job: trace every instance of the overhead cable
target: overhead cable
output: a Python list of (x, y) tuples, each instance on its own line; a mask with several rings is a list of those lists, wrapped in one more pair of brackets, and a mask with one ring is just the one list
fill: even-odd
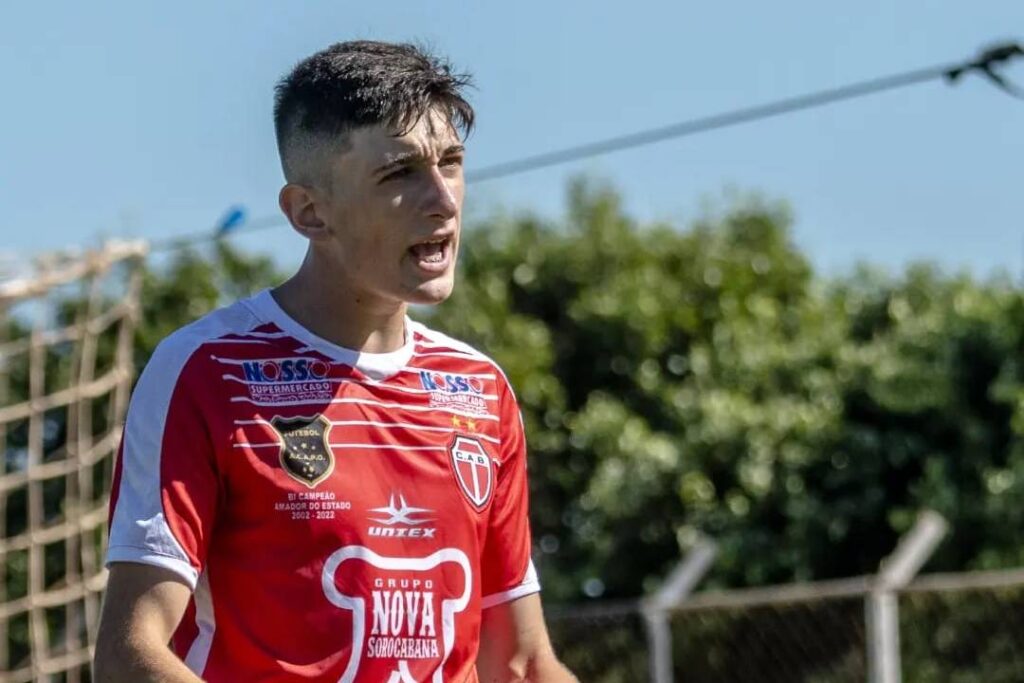
[[(483, 182), (600, 155), (783, 115), (940, 79), (954, 84), (970, 73), (979, 73), (1008, 95), (1024, 99), (1024, 91), (996, 71), (1013, 60), (1024, 56), (1024, 49), (1018, 43), (1004, 43), (982, 50), (977, 57), (961, 62), (937, 65), (872, 79), (754, 106), (551, 151), (466, 171), (465, 178), (467, 183)], [(224, 238), (225, 230), (216, 229), (193, 233), (153, 243), (152, 251), (161, 251)], [(286, 221), (279, 214), (255, 220), (236, 227), (231, 234), (256, 231), (284, 225)]]

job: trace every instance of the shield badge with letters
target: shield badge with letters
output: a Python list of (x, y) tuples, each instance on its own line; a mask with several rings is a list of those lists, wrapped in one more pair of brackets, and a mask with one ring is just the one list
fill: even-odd
[(478, 439), (459, 435), (450, 445), (449, 450), (457, 484), (470, 503), (479, 511), (484, 509), (490, 500), (493, 486), (493, 469), (490, 457)]
[(330, 429), (330, 423), (322, 414), (311, 417), (286, 417), (274, 416), (270, 423), (280, 439), (280, 462), (284, 471), (294, 479), (312, 488), (328, 477), (333, 471), (335, 463), (334, 455), (328, 443), (328, 433)]

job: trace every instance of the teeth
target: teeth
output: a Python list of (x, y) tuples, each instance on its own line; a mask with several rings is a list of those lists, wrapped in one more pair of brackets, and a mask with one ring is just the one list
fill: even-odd
[(415, 256), (423, 261), (430, 263), (441, 263), (444, 259), (445, 249), (444, 245), (447, 241), (443, 239), (439, 241), (422, 242), (411, 247), (411, 251)]

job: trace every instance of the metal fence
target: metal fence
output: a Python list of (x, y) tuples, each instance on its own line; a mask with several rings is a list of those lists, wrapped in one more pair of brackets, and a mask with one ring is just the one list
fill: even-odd
[(648, 630), (643, 609), (638, 601), (607, 603), (590, 606), (548, 610), (546, 615), (549, 629), (560, 659), (584, 682), (620, 683), (646, 681), (649, 677)]
[[(669, 609), (671, 680), (686, 683), (860, 683), (877, 679), (879, 667), (872, 667), (870, 606), (877, 587), (876, 577), (858, 577), (844, 580), (695, 594)], [(1024, 569), (922, 576), (895, 592), (898, 618), (899, 667), (896, 678), (906, 683), (1019, 683), (1024, 680)], [(634, 602), (551, 611), (548, 617), (558, 652), (582, 680), (591, 683), (632, 683), (657, 680), (655, 642), (650, 603)]]

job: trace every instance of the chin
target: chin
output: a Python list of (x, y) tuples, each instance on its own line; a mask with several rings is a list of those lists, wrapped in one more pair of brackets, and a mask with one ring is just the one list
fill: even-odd
[(446, 300), (451, 294), (453, 290), (453, 279), (449, 276), (423, 283), (417, 287), (413, 288), (406, 299), (407, 303), (419, 305), (434, 305), (439, 304)]

